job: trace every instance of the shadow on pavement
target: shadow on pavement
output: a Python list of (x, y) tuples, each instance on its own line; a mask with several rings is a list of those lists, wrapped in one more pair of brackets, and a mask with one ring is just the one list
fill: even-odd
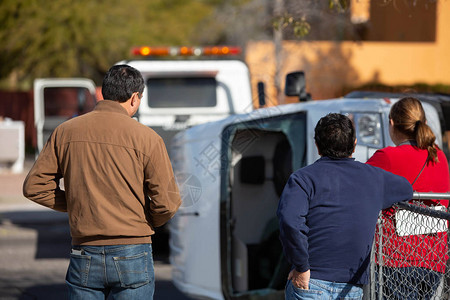
[(18, 211), (4, 212), (0, 214), (0, 221), (4, 222), (5, 220), (14, 225), (22, 228), (33, 229), (37, 233), (36, 250), (35, 259), (68, 258), (71, 246), (71, 240), (67, 214), (55, 211), (47, 210), (39, 210), (37, 211)]
[(64, 300), (68, 299), (67, 294), (67, 289), (65, 284), (53, 284), (55, 285), (50, 285), (34, 286), (29, 288), (24, 291), (18, 300)]

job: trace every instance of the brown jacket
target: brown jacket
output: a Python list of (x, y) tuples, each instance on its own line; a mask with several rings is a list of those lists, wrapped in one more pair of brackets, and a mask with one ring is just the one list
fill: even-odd
[[(24, 182), (23, 189), (24, 196), (35, 202), (58, 211), (68, 212), (73, 245), (105, 245), (149, 243), (155, 227), (163, 225), (174, 215), (181, 203), (179, 192), (163, 140), (151, 129), (139, 123), (128, 116), (126, 111), (118, 102), (107, 100), (99, 102), (93, 111), (65, 122), (55, 129)], [(64, 190), (59, 189), (59, 181), (64, 178)]]

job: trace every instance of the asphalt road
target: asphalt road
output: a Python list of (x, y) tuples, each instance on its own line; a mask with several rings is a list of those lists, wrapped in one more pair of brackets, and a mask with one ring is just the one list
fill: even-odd
[[(0, 300), (32, 300), (62, 300), (67, 299), (66, 290), (64, 279), (69, 260), (68, 255), (71, 246), (67, 215), (47, 209), (29, 201), (22, 196), (21, 187), (27, 171), (33, 162), (27, 162), (24, 172), (20, 174), (12, 174), (0, 169)], [(166, 299), (183, 300), (191, 299), (178, 291), (171, 281), (171, 266), (168, 261), (168, 249), (164, 247), (157, 247), (157, 238), (154, 242), (154, 252), (156, 283), (155, 299), (166, 300)]]

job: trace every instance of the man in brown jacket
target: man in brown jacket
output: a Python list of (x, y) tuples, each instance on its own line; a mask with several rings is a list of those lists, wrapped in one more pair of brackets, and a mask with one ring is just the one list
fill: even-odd
[[(181, 203), (179, 192), (163, 140), (151, 129), (131, 118), (138, 110), (144, 88), (144, 81), (139, 71), (127, 65), (116, 65), (109, 70), (104, 79), (102, 87), (103, 101), (99, 101), (93, 111), (65, 122), (55, 129), (24, 182), (23, 193), (30, 200), (55, 210), (68, 213), (73, 246), (66, 278), (70, 299), (105, 299), (110, 293), (117, 299), (152, 299), (154, 291), (154, 275), (151, 240), (155, 227), (162, 226), (174, 215)], [(64, 191), (60, 187), (60, 179), (64, 179)]]

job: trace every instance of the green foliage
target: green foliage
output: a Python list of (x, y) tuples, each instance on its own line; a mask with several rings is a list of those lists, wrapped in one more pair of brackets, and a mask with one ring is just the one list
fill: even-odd
[(310, 33), (311, 27), (304, 16), (299, 19), (294, 18), (292, 15), (287, 14), (283, 15), (284, 16), (274, 18), (272, 22), (273, 27), (276, 29), (281, 30), (288, 27), (292, 27), (294, 34), (296, 37), (300, 38), (304, 37)]
[(339, 13), (343, 13), (347, 11), (349, 9), (350, 5), (350, 0), (329, 0), (329, 8), (330, 10), (334, 10)]
[(164, 0), (153, 0), (144, 5), (144, 15), (139, 22), (134, 23), (140, 27), (135, 29), (136, 31), (133, 37), (133, 42), (139, 44), (172, 45), (187, 45), (191, 44), (192, 36), (199, 33), (194, 31), (196, 24), (212, 12), (213, 7), (209, 5), (207, 1)]
[(88, 77), (93, 79), (99, 84), (104, 74), (111, 65), (121, 60), (130, 58), (130, 50), (133, 45), (175, 45), (188, 44), (192, 36), (196, 34), (194, 30), (197, 23), (211, 13), (218, 0), (189, 1), (183, 0), (154, 0), (150, 1), (130, 0), (93, 0), (59, 0), (55, 1), (39, 0), (1, 0), (0, 5), (0, 74), (0, 80), (8, 77), (16, 78), (15, 84), (29, 88), (33, 79), (39, 77)]
[[(348, 17), (350, 6), (350, 0), (331, 0), (323, 1), (321, 0), (307, 1), (283, 0), (283, 6), (284, 14), (280, 16), (275, 16), (272, 25), (275, 30), (282, 30), (285, 38), (305, 38), (322, 39), (326, 36), (328, 37), (324, 39), (333, 39), (336, 31), (340, 30)], [(327, 33), (321, 32), (318, 36), (317, 31), (326, 31)], [(312, 30), (316, 31), (315, 36)], [(313, 33), (313, 36), (308, 36)]]

